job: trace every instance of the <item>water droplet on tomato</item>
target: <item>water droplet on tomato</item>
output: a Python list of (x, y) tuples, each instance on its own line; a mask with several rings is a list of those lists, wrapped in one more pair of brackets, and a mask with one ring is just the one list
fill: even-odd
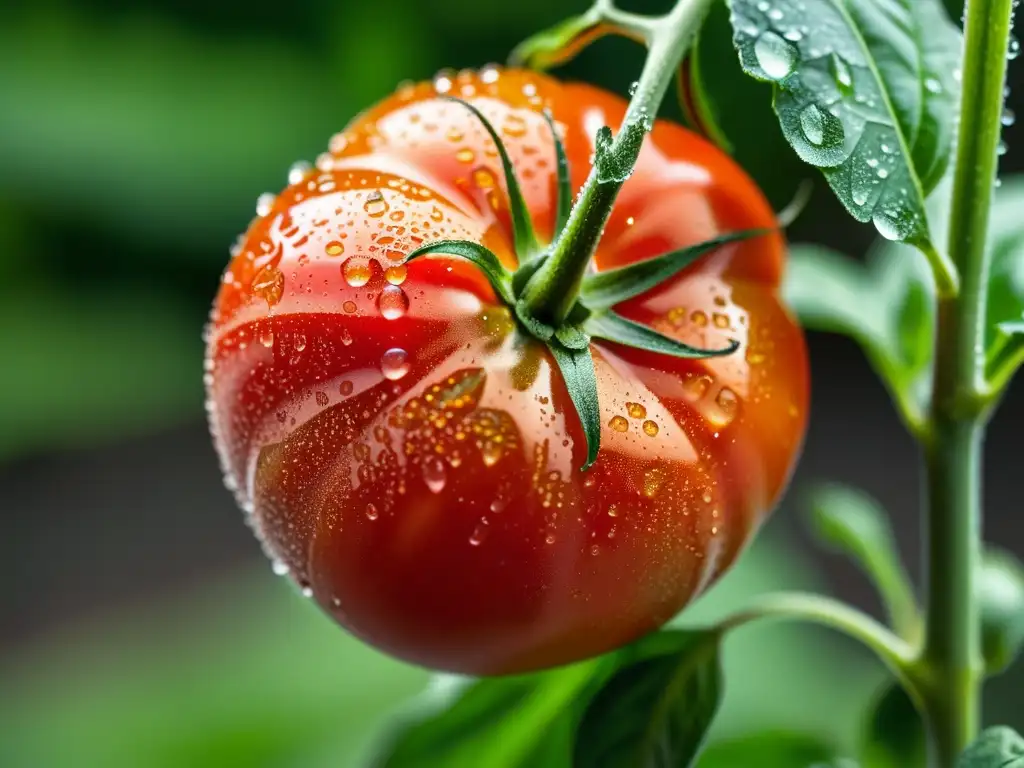
[(642, 426), (644, 433), (651, 437), (653, 437), (657, 435), (659, 431), (659, 427), (656, 422), (650, 420), (646, 420)]
[(691, 402), (695, 402), (703, 398), (708, 391), (712, 383), (712, 379), (709, 375), (689, 373), (684, 378), (682, 382), (684, 397)]
[(250, 287), (254, 294), (264, 299), (270, 307), (278, 303), (282, 295), (284, 286), (284, 275), (276, 266), (269, 264), (264, 267), (254, 276)]
[(295, 351), (299, 352), (303, 351), (306, 347), (307, 341), (306, 337), (303, 333), (299, 332), (294, 335), (293, 340), (293, 346)]
[(455, 156), (458, 161), (464, 163), (471, 163), (475, 158), (475, 154), (471, 148), (463, 148), (456, 152)]
[(343, 303), (342, 307), (345, 312), (351, 314), (357, 312), (357, 307), (356, 303), (350, 300), (348, 300)]
[(378, 519), (379, 513), (377, 507), (372, 503), (367, 504), (365, 513), (367, 518), (372, 521)]
[(435, 494), (439, 493), (444, 489), (447, 479), (446, 471), (442, 462), (437, 457), (430, 457), (425, 460), (422, 469), (422, 475), (425, 483), (430, 491)]
[(701, 310), (695, 310), (691, 313), (690, 318), (691, 322), (699, 327), (705, 327), (708, 323), (708, 318), (706, 313)]
[(386, 319), (390, 320), (397, 319), (404, 316), (409, 306), (409, 301), (407, 296), (400, 286), (389, 284), (382, 290), (378, 299), (378, 308), (382, 316)]
[(609, 506), (607, 510), (607, 514), (611, 517), (617, 517), (619, 513), (617, 508), (614, 504)]
[(387, 350), (383, 353), (381, 360), (381, 370), (385, 378), (394, 381), (399, 380), (407, 374), (410, 368), (408, 353), (402, 348), (395, 347)]
[(390, 208), (382, 193), (378, 190), (373, 190), (368, 196), (364, 205), (364, 209), (368, 215), (375, 218), (383, 216), (385, 212)]
[(325, 251), (328, 256), (337, 256), (342, 254), (344, 250), (344, 244), (336, 240), (328, 243), (325, 248)]
[(342, 344), (345, 346), (350, 346), (353, 342), (353, 338), (348, 328), (342, 329), (341, 338)]
[(360, 287), (366, 285), (371, 278), (372, 274), (371, 262), (368, 258), (360, 256), (352, 256), (346, 260), (342, 266), (342, 273), (345, 280), (351, 287)]
[(617, 415), (612, 417), (608, 424), (609, 427), (618, 432), (625, 432), (628, 430), (629, 426), (627, 419), (621, 415)]
[(523, 136), (526, 132), (527, 125), (525, 119), (520, 115), (513, 113), (509, 113), (505, 118), (502, 128), (502, 134), (508, 137), (515, 138)]
[(297, 161), (290, 166), (287, 176), (288, 184), (293, 185), (298, 184), (304, 180), (306, 176), (311, 170), (312, 166), (307, 161)]
[(473, 546), (480, 546), (489, 534), (490, 529), (488, 524), (485, 519), (482, 519), (480, 523), (476, 527), (470, 536), (469, 543)]
[(260, 217), (264, 217), (268, 215), (272, 209), (277, 199), (275, 194), (267, 192), (262, 194), (257, 198), (256, 205), (256, 214)]
[(556, 537), (554, 533), (548, 533), (545, 537), (545, 543), (550, 545), (555, 543)]
[(263, 327), (260, 332), (260, 341), (264, 347), (271, 348), (274, 343), (274, 334), (272, 329), (270, 326)]
[(390, 284), (398, 286), (404, 282), (407, 276), (407, 267), (403, 264), (399, 264), (388, 267), (385, 271), (385, 278)]
[(641, 404), (633, 402), (626, 402), (626, 410), (630, 417), (638, 419), (643, 419), (646, 415), (646, 408)]
[(481, 457), (486, 467), (493, 467), (502, 457), (503, 453), (503, 449), (501, 444), (492, 440), (487, 440), (483, 445), (481, 449)]
[(714, 426), (721, 428), (726, 426), (734, 420), (738, 410), (739, 404), (737, 394), (727, 387), (722, 387), (715, 399), (716, 408), (708, 410), (708, 418)]

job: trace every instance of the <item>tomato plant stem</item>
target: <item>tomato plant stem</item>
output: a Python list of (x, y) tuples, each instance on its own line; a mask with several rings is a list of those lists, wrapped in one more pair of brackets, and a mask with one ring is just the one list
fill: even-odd
[[(580, 284), (602, 235), (618, 193), (636, 162), (641, 144), (631, 127), (642, 126), (645, 131), (651, 126), (682, 58), (695, 39), (712, 0), (679, 0), (673, 9), (661, 19), (652, 19), (647, 37), (649, 51), (641, 76), (632, 91), (632, 96), (620, 129), (610, 144), (596, 160), (571, 211), (566, 225), (553, 245), (550, 256), (524, 290), (522, 300), (533, 316), (554, 326), (562, 325), (575, 303)], [(607, 166), (614, 166), (616, 173), (608, 175)]]
[(858, 640), (874, 651), (883, 662), (902, 678), (907, 676), (913, 660), (914, 648), (885, 626), (861, 611), (827, 596), (798, 592), (782, 592), (758, 596), (750, 606), (729, 616), (717, 625), (723, 632), (762, 619), (792, 619), (822, 625), (839, 631)]
[(962, 99), (957, 154), (954, 172), (948, 254), (960, 273), (960, 289), (957, 295), (940, 297), (932, 399), (925, 444), (927, 483), (927, 603), (925, 641), (921, 663), (927, 684), (924, 703), (939, 768), (952, 768), (966, 745), (975, 737), (979, 726), (982, 665), (980, 654), (980, 618), (974, 586), (981, 553), (981, 464), (986, 416), (983, 397), (985, 313), (989, 266), (987, 231), (997, 169), (1006, 62), (1014, 0), (971, 0), (966, 7)]

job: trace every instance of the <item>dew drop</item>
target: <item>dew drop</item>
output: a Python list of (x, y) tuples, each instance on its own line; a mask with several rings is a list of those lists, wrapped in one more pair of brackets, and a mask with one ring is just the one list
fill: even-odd
[(422, 475), (425, 483), (430, 491), (436, 494), (441, 492), (445, 487), (447, 480), (446, 470), (440, 459), (436, 457), (428, 457), (424, 463), (422, 469)]
[(483, 445), (481, 449), (481, 456), (485, 466), (492, 467), (499, 462), (503, 455), (503, 449), (501, 444), (491, 440), (487, 440)]
[(401, 285), (405, 280), (407, 276), (407, 267), (403, 264), (389, 266), (385, 271), (385, 278), (391, 285)]
[(1007, 54), (1007, 58), (1010, 60), (1015, 60), (1020, 55), (1020, 41), (1015, 37), (1011, 36), (1008, 47)]
[(690, 314), (690, 319), (693, 324), (699, 327), (705, 327), (708, 323), (708, 318), (706, 313), (701, 310), (695, 310)]
[(617, 415), (612, 417), (608, 424), (609, 427), (618, 432), (626, 432), (629, 427), (628, 421), (622, 415)]
[(394, 381), (399, 380), (407, 374), (410, 368), (408, 353), (402, 348), (395, 347), (387, 350), (383, 353), (381, 360), (381, 370), (385, 378)]
[(690, 373), (683, 379), (682, 384), (684, 397), (691, 402), (695, 402), (703, 398), (707, 393), (712, 383), (711, 377), (707, 375)]
[(274, 334), (271, 327), (267, 326), (262, 329), (260, 333), (260, 341), (264, 347), (271, 348), (274, 343)]
[(1005, 107), (1002, 113), (1000, 121), (1003, 126), (1008, 127), (1013, 126), (1016, 120), (1015, 112), (1010, 107)]
[(368, 258), (360, 256), (352, 256), (346, 260), (342, 266), (342, 273), (345, 280), (351, 287), (362, 287), (368, 283), (372, 275), (371, 261)]
[(554, 533), (548, 533), (545, 537), (545, 542), (549, 545), (554, 544), (556, 540), (556, 537)]
[(367, 518), (372, 521), (377, 520), (379, 516), (379, 512), (377, 507), (372, 503), (367, 504), (365, 513)]
[(659, 431), (659, 428), (657, 423), (651, 420), (647, 420), (643, 423), (642, 427), (645, 434), (651, 437), (653, 437), (657, 435)]
[(312, 167), (307, 161), (299, 161), (292, 164), (289, 169), (287, 176), (287, 180), (290, 185), (298, 184), (304, 180), (307, 174), (311, 171)]
[(409, 307), (409, 300), (402, 288), (396, 285), (388, 284), (381, 292), (378, 298), (378, 308), (381, 314), (385, 319), (392, 320), (400, 318), (404, 316)]
[(302, 352), (306, 347), (307, 341), (306, 336), (302, 333), (296, 333), (293, 338), (293, 348), (298, 352)]
[(327, 393), (323, 391), (315, 391), (315, 401), (318, 406), (322, 408), (327, 406), (329, 403), (329, 397)]
[(645, 407), (641, 404), (633, 402), (626, 402), (626, 410), (630, 417), (640, 419), (646, 417), (647, 412)]
[(911, 232), (914, 224), (912, 216), (908, 215), (901, 216), (899, 213), (891, 211), (877, 211), (872, 220), (876, 229), (883, 238), (894, 241), (901, 241), (907, 238)]
[(336, 240), (328, 243), (325, 248), (325, 251), (328, 256), (340, 256), (344, 251), (344, 244)]
[(257, 216), (264, 217), (268, 215), (273, 207), (278, 197), (272, 193), (267, 192), (262, 194), (257, 198), (256, 205), (256, 212)]
[(521, 116), (510, 112), (506, 117), (502, 127), (502, 133), (507, 136), (513, 138), (517, 138), (523, 136), (526, 132), (526, 120)]
[(313, 597), (313, 589), (307, 585), (302, 587), (300, 591), (302, 596), (307, 599)]
[(611, 517), (617, 517), (619, 513), (618, 509), (617, 509), (616, 505), (612, 504), (607, 508), (607, 514)]
[(469, 539), (470, 546), (478, 546), (483, 543), (489, 533), (489, 526), (485, 520), (482, 520), (481, 523), (476, 526)]
[(635, 95), (639, 86), (639, 81), (633, 81), (630, 85), (628, 91), (629, 95), (631, 96)]
[(932, 94), (938, 94), (942, 92), (942, 87), (940, 82), (934, 78), (926, 78), (924, 81), (924, 86), (926, 91)]
[(801, 111), (799, 118), (802, 131), (806, 139), (812, 144), (816, 146), (821, 146), (825, 139), (825, 121), (824, 114), (820, 108), (815, 104), (811, 104)]
[(775, 80), (781, 80), (792, 72), (797, 59), (797, 52), (791, 44), (773, 32), (767, 30), (756, 39), (754, 46), (754, 51), (758, 64), (768, 77)]
[(471, 148), (462, 148), (456, 152), (455, 156), (458, 161), (464, 163), (471, 163), (475, 158), (475, 154)]
[(350, 329), (346, 328), (342, 330), (341, 337), (342, 344), (345, 346), (350, 346), (353, 342), (353, 338)]
[(347, 396), (351, 395), (354, 389), (354, 384), (350, 381), (347, 380), (342, 382), (340, 386), (339, 391), (342, 396)]
[(733, 421), (736, 415), (739, 403), (737, 395), (732, 390), (727, 387), (722, 387), (715, 399), (715, 403), (717, 408), (709, 412), (709, 420), (717, 427), (725, 427)]
[(342, 307), (345, 312), (351, 314), (357, 312), (357, 307), (356, 303), (350, 300), (348, 300), (343, 303)]
[(385, 212), (390, 208), (382, 193), (378, 190), (373, 190), (368, 196), (364, 205), (364, 209), (368, 215), (375, 218), (383, 216)]
[(253, 293), (263, 298), (271, 307), (278, 303), (282, 295), (284, 286), (284, 275), (276, 266), (269, 264), (264, 267), (254, 276), (250, 287)]
[(830, 61), (830, 66), (833, 77), (840, 92), (847, 93), (852, 89), (853, 83), (852, 75), (849, 67), (844, 60), (837, 55), (833, 54)]
[(282, 561), (274, 559), (271, 564), (273, 573), (278, 576), (285, 576), (290, 572), (290, 568)]

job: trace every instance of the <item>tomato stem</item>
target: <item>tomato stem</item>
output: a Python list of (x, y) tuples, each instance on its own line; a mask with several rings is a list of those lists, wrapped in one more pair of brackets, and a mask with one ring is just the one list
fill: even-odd
[[(566, 225), (553, 244), (549, 258), (533, 276), (523, 292), (521, 300), (527, 311), (540, 321), (555, 327), (562, 325), (575, 305), (581, 282), (599, 242), (619, 191), (636, 163), (644, 136), (650, 128), (682, 58), (693, 43), (712, 0), (680, 0), (665, 17), (650, 20), (648, 36), (649, 51), (642, 73), (635, 87), (620, 129), (611, 141), (603, 145), (599, 133), (594, 165), (571, 211)], [(594, 7), (607, 13), (618, 13), (606, 1)]]
[(980, 620), (975, 583), (981, 555), (981, 462), (988, 409), (984, 395), (986, 294), (990, 268), (987, 238), (990, 210), (998, 167), (997, 148), (1000, 137), (1007, 52), (1015, 0), (972, 0), (966, 4), (962, 99), (952, 197), (948, 251), (961, 279), (961, 289), (956, 296), (940, 296), (932, 399), (924, 440), (927, 482), (927, 601), (925, 643), (920, 662), (929, 685), (923, 701), (936, 752), (935, 766), (951, 768), (978, 731), (982, 669), (980, 646)]

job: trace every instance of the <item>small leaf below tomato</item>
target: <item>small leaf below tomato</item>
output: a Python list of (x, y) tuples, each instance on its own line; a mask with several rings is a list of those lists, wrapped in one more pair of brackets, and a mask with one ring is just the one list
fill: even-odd
[(593, 464), (599, 453), (601, 428), (597, 384), (592, 355), (588, 346), (581, 349), (569, 349), (555, 338), (548, 341), (548, 347), (561, 372), (568, 392), (578, 414), (587, 444), (587, 458), (581, 469), (585, 470)]
[(1024, 768), (1024, 738), (1007, 726), (995, 726), (986, 729), (972, 745), (963, 753), (957, 764), (957, 768)]
[(727, 234), (681, 249), (623, 267), (587, 275), (581, 285), (580, 300), (588, 309), (595, 310), (605, 309), (642, 294), (676, 275), (714, 249), (726, 244), (767, 234), (771, 230), (763, 229), (752, 229)]
[(722, 693), (721, 667), (719, 656), (719, 635), (714, 632), (663, 632), (646, 638), (632, 647), (634, 658), (615, 673), (587, 708), (578, 730), (573, 764), (579, 768), (592, 768), (608, 766), (655, 766), (667, 768), (685, 768), (694, 764), (719, 705)]

